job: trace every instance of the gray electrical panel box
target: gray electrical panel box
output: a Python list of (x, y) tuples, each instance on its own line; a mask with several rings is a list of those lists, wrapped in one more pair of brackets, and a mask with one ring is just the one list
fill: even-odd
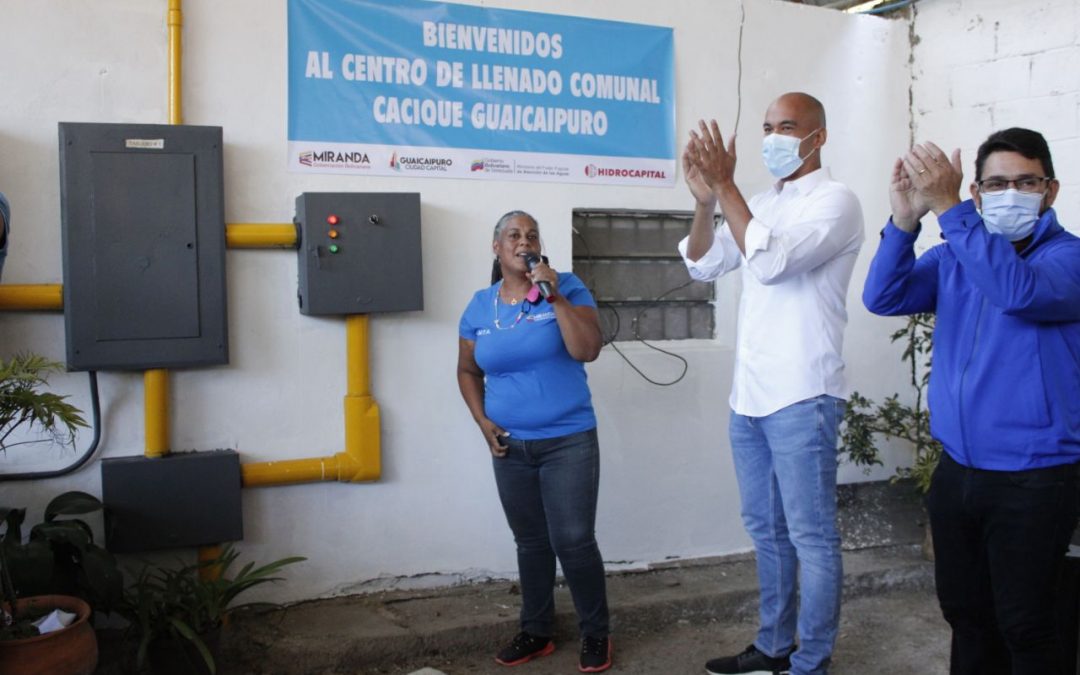
[(412, 311), (423, 309), (423, 296), (419, 193), (304, 193), (296, 199), (296, 220), (301, 230), (298, 267), (300, 312), (305, 315), (333, 315)]
[(69, 370), (164, 368), (228, 363), (225, 272), (225, 241), (221, 127), (155, 125), (59, 123), (65, 321)]
[(203, 452), (175, 453), (159, 458), (139, 456), (102, 459), (101, 463), (102, 501), (105, 507), (106, 546), (111, 552), (129, 553), (181, 547), (209, 545), (242, 539), (241, 487), (242, 477), (238, 453), (230, 449)]

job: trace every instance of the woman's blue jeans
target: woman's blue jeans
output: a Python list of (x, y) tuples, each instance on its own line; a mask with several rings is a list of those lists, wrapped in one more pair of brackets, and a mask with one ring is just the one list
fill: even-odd
[(799, 648), (791, 657), (792, 675), (822, 675), (827, 672), (838, 630), (842, 577), (840, 542), (836, 518), (837, 433), (846, 403), (832, 396), (821, 396), (793, 404), (765, 417), (749, 417), (733, 413), (730, 422), (730, 437), (741, 498), (743, 522), (755, 545), (760, 591), (760, 627), (754, 644), (765, 654), (776, 657), (791, 652), (798, 632)]
[(501, 501), (516, 543), (522, 600), (520, 620), (522, 630), (538, 636), (553, 635), (556, 556), (560, 564), (578, 614), (580, 631), (583, 636), (605, 637), (610, 633), (604, 567), (595, 537), (595, 520), (599, 480), (599, 450), (596, 429), (560, 437), (536, 440), (502, 439), (509, 449), (505, 457), (493, 457), (494, 472)]

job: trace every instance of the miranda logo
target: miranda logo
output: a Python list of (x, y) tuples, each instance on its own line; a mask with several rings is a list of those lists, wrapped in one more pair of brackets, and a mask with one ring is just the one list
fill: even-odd
[(585, 167), (584, 172), (587, 177), (592, 178), (596, 177), (598, 174), (598, 169), (594, 164), (590, 164)]
[(332, 165), (363, 166), (370, 165), (370, 159), (367, 153), (360, 151), (343, 152), (328, 150), (318, 152), (306, 151), (299, 153), (299, 164), (306, 166), (321, 166)]

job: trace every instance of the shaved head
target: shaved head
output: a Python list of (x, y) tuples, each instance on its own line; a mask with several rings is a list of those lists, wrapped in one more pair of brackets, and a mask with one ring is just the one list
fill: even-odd
[(802, 92), (789, 92), (780, 96), (770, 105), (770, 109), (777, 107), (783, 107), (795, 111), (808, 122), (812, 122), (815, 127), (822, 128), (826, 127), (826, 116), (824, 106), (817, 98)]
[(777, 134), (799, 139), (798, 156), (804, 160), (801, 166), (784, 180), (793, 180), (821, 168), (821, 156), (819, 151), (826, 141), (827, 137), (824, 107), (819, 100), (808, 94), (800, 92), (790, 92), (782, 95), (772, 102), (767, 110), (762, 128), (765, 135)]

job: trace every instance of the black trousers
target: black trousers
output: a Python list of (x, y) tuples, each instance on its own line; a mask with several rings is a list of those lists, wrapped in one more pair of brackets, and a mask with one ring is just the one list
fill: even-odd
[(1076, 465), (1012, 472), (979, 470), (963, 467), (944, 452), (926, 497), (934, 541), (936, 588), (943, 615), (953, 630), (950, 675), (1052, 675), (1062, 672), (1063, 656), (1055, 620), (1056, 591), (1070, 537), (1077, 524), (1078, 504)]

